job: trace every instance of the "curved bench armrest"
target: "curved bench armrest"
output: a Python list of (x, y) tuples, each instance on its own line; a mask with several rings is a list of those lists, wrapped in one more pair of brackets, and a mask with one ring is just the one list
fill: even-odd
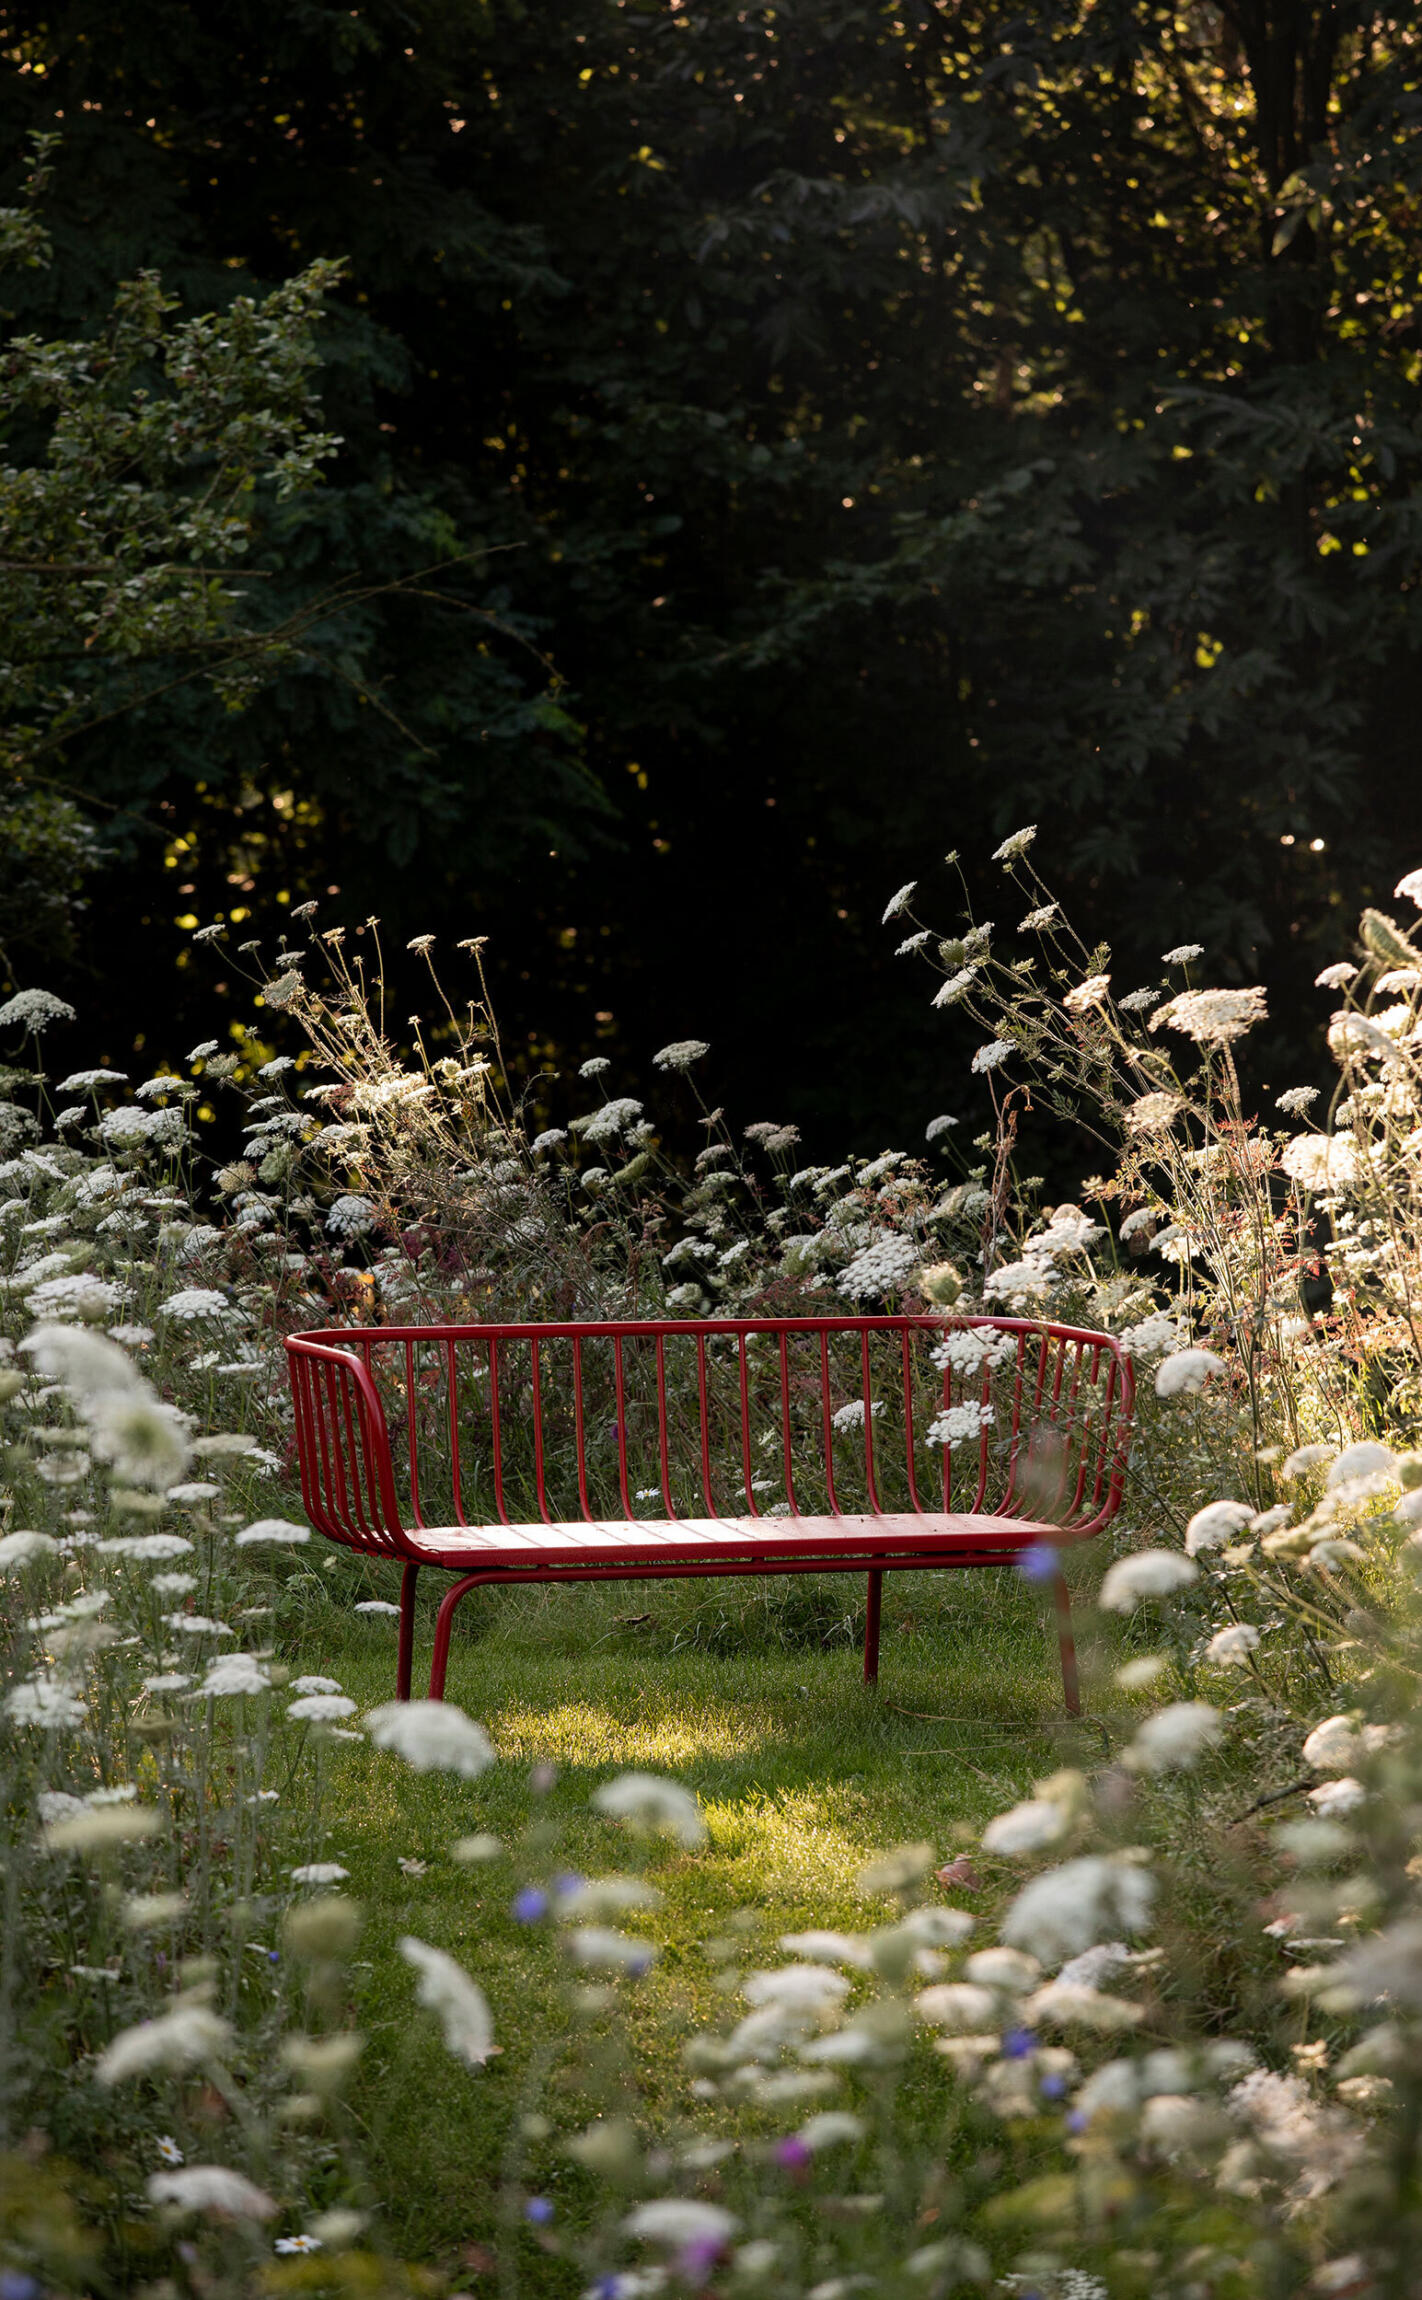
[(296, 1418), (296, 1430), (304, 1506), (314, 1526), (328, 1537), (365, 1552), (413, 1558), (396, 1498), (386, 1417), (370, 1371), (350, 1350), (298, 1335), (285, 1340)]

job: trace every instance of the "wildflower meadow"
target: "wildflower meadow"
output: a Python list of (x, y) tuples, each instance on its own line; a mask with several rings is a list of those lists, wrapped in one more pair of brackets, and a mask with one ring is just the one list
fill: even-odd
[[(322, 930), (310, 905), (276, 951), (215, 952), (247, 984), (251, 1020), (148, 1079), (69, 1064), (84, 1016), (39, 986), (0, 1007), (5, 1620), (0, 2296), (343, 2294), (932, 2300), (962, 2291), (1056, 2300), (1377, 2300), (1416, 2293), (1422, 2096), (1422, 1450), (1416, 1449), (1422, 1326), (1422, 872), (1412, 871), (1318, 978), (1332, 1088), (1253, 1088), (1244, 1064), (1269, 986), (1216, 987), (1199, 946), (1173, 947), (1139, 985), (1076, 937), (1022, 830), (963, 878), (901, 887), (885, 909), (905, 995), (972, 1018), (979, 1134), (944, 1114), (915, 1147), (801, 1165), (792, 1113), (752, 1122), (701, 1102), (702, 1041), (668, 1043), (638, 1078), (586, 1061), (559, 1124), (510, 1082), (477, 946), (412, 945), (430, 975), (422, 1022), (389, 1026), (378, 931)], [(834, 1310), (922, 1310), (942, 1323), (939, 1362), (967, 1384), (917, 1441), (926, 1461), (1009, 1442), (994, 1403), (1002, 1348), (970, 1315), (1063, 1320), (1117, 1337), (1138, 1382), (1124, 1506), (1106, 1535), (996, 1575), (900, 1575), (888, 1594), (883, 1686), (858, 1683), (859, 1585), (801, 1580), (484, 1590), (459, 1617), (446, 1702), (396, 1701), (394, 1569), (321, 1540), (303, 1510), (283, 1339), (306, 1328), (492, 1319), (809, 1315)], [(1015, 1150), (1029, 1105), (1083, 1146), (1076, 1196), (1051, 1204)], [(1048, 1585), (1064, 1565), (1077, 1611), (1083, 1702), (1067, 1716), (1056, 1680)], [(766, 1512), (789, 1512), (774, 1445), (756, 1470)], [(988, 874), (1006, 925), (975, 918), (965, 890)], [(864, 1442), (864, 1399), (835, 1411), (844, 1443)]]

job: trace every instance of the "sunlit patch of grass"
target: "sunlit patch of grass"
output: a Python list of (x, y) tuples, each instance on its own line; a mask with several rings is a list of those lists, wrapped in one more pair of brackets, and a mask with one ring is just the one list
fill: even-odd
[(498, 1705), (484, 1718), (501, 1752), (511, 1760), (548, 1761), (585, 1767), (610, 1765), (676, 1772), (695, 1766), (705, 1757), (752, 1753), (773, 1733), (775, 1721), (769, 1706), (701, 1702), (690, 1708), (669, 1688), (671, 1704), (653, 1716), (621, 1717), (604, 1703), (565, 1702), (549, 1710), (524, 1705)]

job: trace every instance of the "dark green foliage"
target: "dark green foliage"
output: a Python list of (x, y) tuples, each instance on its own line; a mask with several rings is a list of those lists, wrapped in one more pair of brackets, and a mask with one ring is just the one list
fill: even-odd
[[(140, 891), (162, 971), (174, 915), (273, 914), (277, 895), (326, 894), (330, 916), (382, 912), (393, 933), (492, 931), (504, 1017), (535, 1058), (598, 1027), (637, 1055), (689, 1028), (713, 1038), (739, 1105), (871, 1147), (959, 1095), (960, 1046), (889, 965), (877, 915), (899, 881), (1030, 820), (1089, 932), (1129, 910), (1143, 960), (1181, 937), (1205, 941), (1220, 975), (1254, 979), (1264, 945), (1300, 940), (1299, 980), (1337, 903), (1390, 884), (1422, 830), (1412, 731), (1417, 714), (1418, 36), (1414, 13), (1263, 0), (1181, 13), (1144, 1), (1015, 9), (807, 0), (793, 7), (472, 4), (204, 8), (155, 0), (138, 17), (77, 0), (43, 11), (7, 10), (16, 71), (2, 90), (6, 139), (65, 114), (55, 193), (59, 262), (26, 282), (25, 327), (72, 332), (145, 262), (199, 310), (320, 256), (347, 259), (339, 315), (324, 336), (323, 419), (343, 440), (322, 487), (266, 518), (254, 558), (273, 620), (327, 601), (274, 681), (236, 716), (186, 691), (69, 753), (130, 865), (110, 904), (115, 924)], [(243, 829), (277, 798), (273, 836), (258, 854)]]

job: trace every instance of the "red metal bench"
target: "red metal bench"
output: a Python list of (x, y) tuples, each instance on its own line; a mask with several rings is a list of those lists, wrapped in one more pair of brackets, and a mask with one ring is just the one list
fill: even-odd
[(286, 1340), (305, 1508), (318, 1531), (354, 1550), (403, 1564), (397, 1694), (410, 1696), (416, 1576), (427, 1565), (458, 1575), (438, 1609), (429, 1695), (442, 1699), (454, 1610), (479, 1584), (866, 1572), (865, 1682), (876, 1681), (882, 1580), (885, 1571), (1002, 1566), (1033, 1550), (1054, 1585), (1066, 1707), (1080, 1706), (1066, 1585), (1053, 1550), (1097, 1533), (1119, 1508), (1131, 1430), (1133, 1372), (1116, 1339), (1102, 1333), (1014, 1319), (883, 1316), (344, 1328), (294, 1335)]

